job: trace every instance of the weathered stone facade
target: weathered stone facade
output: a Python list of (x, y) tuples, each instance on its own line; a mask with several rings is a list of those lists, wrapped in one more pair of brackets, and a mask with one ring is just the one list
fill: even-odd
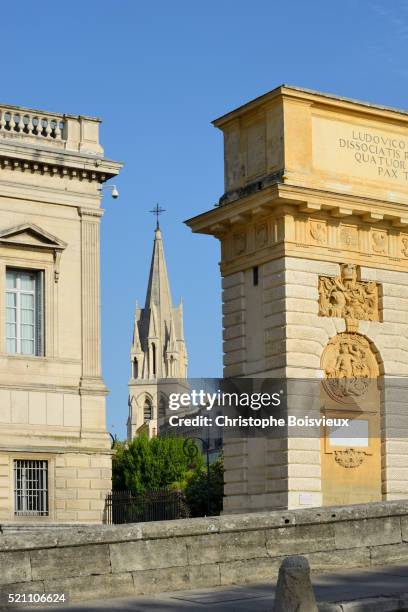
[[(383, 108), (305, 90), (282, 86), (213, 122), (223, 131), (225, 147), (225, 190), (218, 207), (187, 222), (194, 231), (215, 235), (221, 242), (221, 271), (223, 278), (224, 376), (311, 378), (324, 379), (321, 404), (310, 408), (318, 414), (333, 414), (340, 407), (343, 414), (367, 428), (366, 443), (334, 444), (327, 429), (320, 439), (292, 438), (270, 441), (244, 440), (226, 441), (225, 512), (394, 499), (408, 496), (408, 443), (403, 400), (408, 384), (408, 301), (408, 215), (408, 115), (402, 111)], [(360, 414), (347, 398), (368, 389), (371, 394)]]
[[(17, 107), (0, 106), (0, 519), (2, 523), (11, 521), (62, 522), (101, 522), (105, 492), (111, 488), (111, 450), (105, 423), (105, 397), (107, 390), (102, 379), (100, 353), (100, 291), (99, 242), (101, 185), (119, 172), (120, 164), (106, 159), (99, 141), (99, 119), (50, 113)], [(31, 315), (24, 306), (31, 294), (22, 291), (23, 281), (36, 286)], [(32, 329), (23, 326), (28, 321), (36, 331), (30, 346)], [(38, 474), (43, 470), (40, 487)]]

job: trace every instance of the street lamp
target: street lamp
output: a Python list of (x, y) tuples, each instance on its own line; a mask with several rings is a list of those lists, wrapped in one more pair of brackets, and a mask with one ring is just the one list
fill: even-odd
[(210, 442), (209, 438), (206, 440), (196, 436), (192, 436), (184, 440), (183, 446), (183, 450), (184, 454), (192, 460), (196, 458), (199, 452), (199, 450), (196, 444), (194, 444), (194, 440), (200, 441), (202, 445), (202, 449), (206, 454), (207, 480), (207, 516), (210, 516), (210, 461), (209, 457), (210, 453)]

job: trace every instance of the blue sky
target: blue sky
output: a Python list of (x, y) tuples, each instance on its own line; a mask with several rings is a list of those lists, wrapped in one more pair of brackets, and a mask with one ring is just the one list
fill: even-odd
[(218, 243), (214, 238), (192, 234), (182, 221), (212, 207), (223, 191), (223, 157), (221, 136), (209, 121), (280, 84), (286, 83), (407, 109), (408, 68), (406, 64), (408, 33), (408, 4), (403, 0), (284, 0), (217, 0), (196, 1), (78, 0), (46, 2), (23, 0), (7, 19), (0, 41), (3, 71), (2, 102), (61, 112), (95, 115), (103, 118), (101, 139), (107, 155), (126, 164), (117, 182), (121, 195), (117, 201), (105, 195), (102, 228), (102, 316), (104, 377), (111, 391), (108, 401), (108, 428), (123, 438), (127, 414), (127, 383), (130, 370), (129, 357), (135, 300), (144, 301), (153, 238), (154, 218), (148, 212), (157, 201), (167, 210), (161, 221), (174, 302), (183, 295), (186, 333), (190, 362), (190, 377), (221, 375), (221, 315)]

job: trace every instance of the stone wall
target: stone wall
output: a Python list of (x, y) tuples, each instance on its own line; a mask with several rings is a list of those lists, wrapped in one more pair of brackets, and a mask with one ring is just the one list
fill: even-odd
[[(346, 330), (345, 319), (338, 317), (319, 316), (319, 275), (334, 277), (340, 274), (340, 265), (334, 262), (296, 257), (282, 257), (259, 265), (259, 285), (252, 286), (252, 267), (223, 277), (224, 376), (309, 378), (318, 379), (324, 376), (321, 364), (322, 353), (332, 338)], [(407, 390), (408, 358), (408, 321), (406, 313), (408, 308), (408, 273), (361, 266), (361, 281), (376, 281), (380, 287), (380, 321), (359, 321), (359, 332), (367, 338), (375, 354), (384, 386), (381, 409), (381, 431), (383, 443), (381, 449), (382, 499), (400, 499), (408, 495), (408, 486), (404, 474), (408, 464), (408, 419), (404, 407)], [(291, 438), (284, 440), (225, 440), (225, 492), (224, 513), (255, 511), (288, 507), (317, 506), (322, 503), (321, 447), (319, 438)], [(384, 384), (387, 379), (393, 384)]]
[(70, 453), (63, 453), (56, 456), (55, 465), (55, 509), (58, 520), (69, 522), (100, 522), (103, 515), (106, 495), (111, 486), (111, 455)]
[(64, 523), (91, 522), (100, 523), (103, 519), (106, 495), (111, 489), (111, 450), (104, 454), (97, 452), (80, 453), (76, 452), (61, 452), (45, 452), (37, 453), (36, 458), (48, 460), (48, 487), (49, 491), (48, 506), (48, 516), (33, 517), (27, 516), (14, 516), (12, 512), (13, 504), (13, 460), (17, 458), (32, 458), (32, 453), (4, 453), (0, 451), (0, 520), (6, 525), (31, 522), (41, 527), (58, 522)]
[(72, 600), (123, 596), (252, 582), (268, 581), (275, 578), (283, 557), (294, 553), (307, 555), (313, 572), (334, 571), (338, 568), (368, 567), (377, 565), (406, 563), (408, 559), (408, 504), (405, 500), (364, 505), (295, 510), (113, 526), (82, 526), (12, 533), (5, 529), (0, 537), (0, 561), (2, 569), (0, 580), (0, 604), (6, 601), (8, 593), (64, 593)]

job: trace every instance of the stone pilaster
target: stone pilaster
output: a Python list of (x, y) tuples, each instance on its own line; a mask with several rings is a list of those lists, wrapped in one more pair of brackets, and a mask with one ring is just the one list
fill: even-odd
[(82, 369), (81, 388), (83, 393), (106, 393), (106, 389), (101, 376), (101, 352), (100, 329), (100, 218), (103, 213), (99, 210), (80, 208), (81, 222), (81, 256), (82, 300)]
[(224, 364), (224, 373), (225, 377), (238, 376), (242, 376), (246, 374), (245, 367), (245, 280), (243, 272), (227, 276), (223, 280), (223, 326), (224, 330), (223, 334)]

